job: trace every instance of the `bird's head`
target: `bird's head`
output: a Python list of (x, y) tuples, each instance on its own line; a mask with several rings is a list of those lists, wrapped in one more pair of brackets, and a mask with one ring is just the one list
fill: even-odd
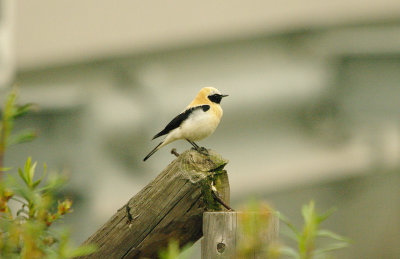
[(205, 99), (208, 101), (219, 104), (221, 101), (223, 97), (227, 97), (229, 95), (223, 95), (218, 89), (211, 87), (203, 87), (198, 94), (198, 97), (202, 99), (204, 98)]

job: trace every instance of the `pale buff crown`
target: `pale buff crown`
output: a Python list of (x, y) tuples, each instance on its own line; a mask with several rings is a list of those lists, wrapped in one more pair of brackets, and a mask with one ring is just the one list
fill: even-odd
[(201, 89), (193, 101), (190, 103), (188, 107), (199, 106), (197, 105), (210, 104), (208, 105), (215, 104), (216, 103), (212, 103), (208, 98), (209, 95), (216, 94), (221, 94), (219, 90), (213, 87), (205, 87)]
[(203, 87), (199, 92), (195, 98), (187, 107), (187, 108), (207, 104), (211, 106), (211, 112), (215, 113), (215, 114), (218, 119), (218, 120), (222, 117), (223, 113), (221, 106), (219, 104), (212, 102), (208, 99), (208, 96), (215, 94), (221, 94), (221, 92), (217, 89), (213, 87)]

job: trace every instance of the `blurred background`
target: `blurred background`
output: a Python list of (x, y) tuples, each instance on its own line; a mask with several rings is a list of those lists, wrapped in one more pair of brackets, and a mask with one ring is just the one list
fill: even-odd
[[(0, 0), (0, 95), (2, 100), (12, 85), (19, 86), (22, 102), (35, 102), (41, 109), (18, 123), (17, 128), (36, 128), (40, 137), (31, 143), (12, 147), (6, 156), (6, 166), (22, 166), (28, 155), (54, 170), (66, 171), (71, 178), (66, 193), (74, 198), (74, 213), (64, 219), (72, 226), (75, 242), (80, 243), (96, 230), (119, 208), (158, 174), (174, 157), (168, 152), (175, 146), (180, 153), (191, 147), (187, 142), (176, 142), (159, 151), (145, 163), (141, 159), (159, 142), (150, 139), (188, 104), (203, 86), (213, 86), (230, 96), (223, 100), (224, 117), (216, 133), (199, 144), (215, 150), (231, 161), (226, 168), (230, 176), (232, 203), (234, 207), (252, 197), (263, 199), (292, 219), (297, 224), (301, 223), (300, 207), (313, 198), (320, 212), (335, 206), (339, 209), (324, 226), (353, 239), (351, 247), (337, 253), (337, 258), (400, 258), (400, 64), (400, 2), (396, 0), (366, 1), (347, 0), (327, 1), (198, 1), (176, 1), (34, 0)], [(199, 259), (198, 244), (193, 252)]]

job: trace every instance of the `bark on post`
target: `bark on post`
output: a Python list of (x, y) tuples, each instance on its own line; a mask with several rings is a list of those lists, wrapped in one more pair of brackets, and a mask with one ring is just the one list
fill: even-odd
[[(170, 239), (178, 240), (181, 246), (198, 240), (202, 235), (203, 212), (225, 210), (213, 198), (211, 191), (211, 183), (213, 183), (225, 201), (229, 204), (229, 185), (227, 173), (223, 168), (228, 161), (209, 149), (209, 156), (205, 156), (194, 150), (188, 150), (182, 154), (169, 165), (156, 178), (137, 194), (128, 201), (128, 207), (124, 206), (120, 209), (95, 233), (83, 244), (95, 244), (100, 248), (95, 254), (81, 258), (157, 258), (159, 250), (166, 247)], [(127, 212), (128, 208), (131, 217)]]

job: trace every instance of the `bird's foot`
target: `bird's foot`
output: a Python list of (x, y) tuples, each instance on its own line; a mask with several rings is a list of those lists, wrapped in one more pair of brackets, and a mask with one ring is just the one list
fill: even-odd
[(204, 152), (208, 154), (209, 153), (207, 148), (203, 147), (200, 147), (200, 151)]
[(209, 156), (209, 154), (208, 150), (204, 147), (200, 147), (196, 149), (195, 150), (202, 154), (206, 156)]

